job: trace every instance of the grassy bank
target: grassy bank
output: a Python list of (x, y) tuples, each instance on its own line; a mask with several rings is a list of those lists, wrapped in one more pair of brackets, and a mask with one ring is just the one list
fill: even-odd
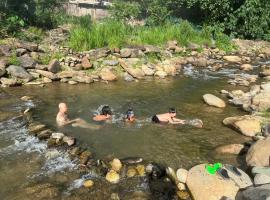
[[(115, 47), (122, 47), (126, 45), (140, 45), (145, 44), (156, 45), (160, 46), (165, 44), (168, 40), (177, 40), (181, 45), (186, 46), (189, 42), (193, 42), (200, 45), (211, 45), (212, 35), (210, 29), (206, 27), (201, 29), (197, 29), (191, 24), (187, 21), (182, 21), (179, 23), (168, 23), (162, 26), (139, 26), (133, 27), (118, 21), (112, 20), (106, 20), (102, 22), (98, 23), (91, 23), (88, 18), (88, 22), (84, 19), (79, 19), (74, 28), (71, 32), (69, 43), (70, 47), (78, 51), (89, 50), (94, 48), (98, 48), (107, 46), (112, 48)], [(230, 39), (225, 35), (221, 33), (216, 33), (216, 43), (217, 47), (226, 51), (230, 51), (233, 47), (230, 42)]]

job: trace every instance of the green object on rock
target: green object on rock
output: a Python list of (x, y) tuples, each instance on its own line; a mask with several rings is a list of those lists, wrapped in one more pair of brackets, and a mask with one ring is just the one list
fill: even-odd
[(213, 164), (207, 164), (206, 167), (205, 167), (208, 173), (214, 175), (217, 171), (219, 169), (223, 166), (222, 165), (221, 163), (215, 163)]

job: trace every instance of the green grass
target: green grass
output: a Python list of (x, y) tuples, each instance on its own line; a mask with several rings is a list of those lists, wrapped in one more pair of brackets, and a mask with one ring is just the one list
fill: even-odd
[(21, 64), (16, 55), (16, 52), (12, 52), (11, 56), (8, 58), (8, 61), (9, 65), (16, 65), (17, 66)]
[(39, 58), (38, 62), (41, 64), (46, 65), (48, 65), (49, 64), (51, 60), (56, 59), (58, 60), (64, 57), (64, 55), (62, 53), (58, 52), (54, 52), (50, 54), (45, 54)]
[[(152, 27), (148, 26), (139, 26), (133, 27), (118, 21), (113, 20), (109, 19), (103, 21), (99, 23), (92, 23), (88, 18), (88, 23), (84, 18), (82, 21), (78, 20), (77, 23), (71, 32), (69, 43), (69, 46), (75, 50), (79, 51), (88, 50), (95, 48), (99, 48), (107, 46), (111, 48), (118, 47), (122, 47), (128, 45), (141, 45), (145, 44), (161, 46), (165, 44), (168, 40), (177, 40), (181, 46), (187, 46), (189, 42), (192, 42), (201, 45), (211, 45), (211, 33), (205, 29), (197, 29), (191, 24), (187, 21), (183, 21), (180, 23), (175, 24), (171, 23), (168, 23), (162, 26), (156, 26)], [(218, 47), (224, 50), (231, 50), (231, 44), (229, 38), (224, 36), (223, 34), (219, 34), (216, 42)]]

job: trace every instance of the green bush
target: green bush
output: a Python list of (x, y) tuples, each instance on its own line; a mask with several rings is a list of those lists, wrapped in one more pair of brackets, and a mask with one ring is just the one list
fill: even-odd
[(140, 4), (136, 2), (128, 1), (115, 0), (114, 2), (113, 0), (113, 6), (109, 9), (111, 15), (114, 19), (119, 20), (126, 21), (132, 19), (136, 19), (140, 17), (141, 11)]

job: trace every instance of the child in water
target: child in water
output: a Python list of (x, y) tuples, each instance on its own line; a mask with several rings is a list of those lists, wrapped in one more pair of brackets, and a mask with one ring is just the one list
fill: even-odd
[(132, 108), (129, 108), (127, 112), (126, 113), (125, 120), (124, 118), (125, 122), (134, 122), (135, 120), (135, 116), (134, 112)]
[(161, 123), (178, 124), (185, 124), (185, 120), (183, 120), (176, 118), (176, 109), (174, 108), (170, 108), (168, 113), (154, 115), (152, 118), (152, 122), (157, 123)]
[(112, 112), (109, 106), (107, 105), (105, 106), (103, 106), (103, 107), (100, 114), (95, 116), (94, 118), (93, 116), (93, 120), (96, 121), (104, 121), (108, 120), (112, 118)]

